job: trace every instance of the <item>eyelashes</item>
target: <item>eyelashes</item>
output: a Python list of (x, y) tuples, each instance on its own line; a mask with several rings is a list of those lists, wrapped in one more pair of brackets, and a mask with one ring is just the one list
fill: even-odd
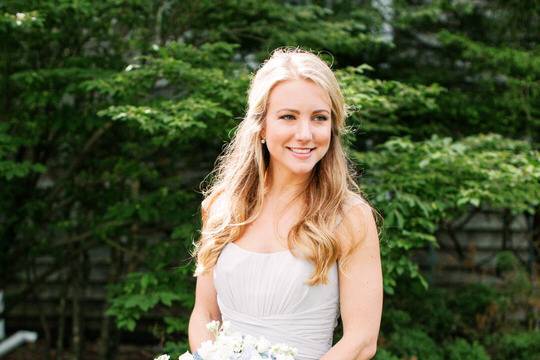
[[(294, 115), (289, 115), (283, 115), (278, 118), (281, 119), (287, 120), (291, 119), (291, 120), (295, 118)], [(315, 117), (319, 121), (324, 121), (328, 120), (328, 117), (323, 115), (319, 115)]]

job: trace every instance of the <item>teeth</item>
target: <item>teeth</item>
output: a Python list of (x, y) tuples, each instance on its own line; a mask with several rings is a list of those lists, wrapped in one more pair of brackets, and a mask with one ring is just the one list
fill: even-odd
[(310, 152), (312, 150), (308, 148), (290, 148), (293, 152), (301, 154), (305, 154)]

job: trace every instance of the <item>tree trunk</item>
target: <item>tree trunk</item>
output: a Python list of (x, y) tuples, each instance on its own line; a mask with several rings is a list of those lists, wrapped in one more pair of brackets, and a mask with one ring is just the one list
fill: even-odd
[(72, 269), (74, 276), (71, 289), (72, 289), (72, 349), (75, 360), (80, 360), (82, 352), (82, 332), (81, 309), (81, 297), (83, 289), (82, 288), (82, 255), (78, 255), (78, 258)]
[[(532, 219), (532, 256), (534, 260), (531, 265), (531, 281), (533, 285), (533, 296), (532, 316), (529, 318), (532, 324), (528, 324), (530, 329), (536, 330), (540, 330), (540, 308), (537, 303), (540, 303), (540, 290), (535, 284), (539, 284), (540, 268), (540, 207), (537, 207)], [(534, 303), (534, 299), (538, 300)]]
[[(34, 288), (29, 297), (39, 310), (39, 319), (45, 339), (45, 346), (42, 353), (43, 359), (47, 359), (52, 360), (51, 355), (51, 333), (49, 324), (46, 317), (47, 312), (44, 308), (44, 305), (40, 298), (38, 290)], [(34, 257), (30, 262), (28, 269), (27, 276), (27, 282), (32, 283), (38, 277), (36, 269), (36, 260)]]
[(56, 349), (56, 359), (61, 360), (63, 356), (64, 344), (65, 329), (66, 305), (67, 301), (68, 289), (69, 277), (62, 273), (61, 278), (63, 279), (63, 283), (62, 290), (60, 296), (60, 300), (58, 314), (58, 329)]
[[(100, 331), (99, 350), (99, 358), (105, 360), (114, 360), (119, 340), (119, 333), (113, 318), (105, 314), (109, 304), (108, 297), (105, 300)], [(123, 253), (112, 248), (111, 247), (110, 265), (107, 280), (107, 284), (116, 284), (121, 275), (123, 268)]]
[[(43, 330), (45, 338), (45, 346), (43, 350), (43, 359), (47, 359), (52, 360), (51, 351), (51, 346), (52, 344), (50, 327), (46, 317), (47, 312), (42, 309), (39, 312), (39, 317), (41, 326)], [(43, 304), (38, 297), (37, 294), (34, 294), (35, 304), (39, 304), (38, 306), (43, 309)]]
[(502, 250), (507, 250), (512, 247), (512, 232), (511, 225), (513, 220), (513, 216), (512, 215), (508, 209), (503, 210), (503, 219), (502, 246)]

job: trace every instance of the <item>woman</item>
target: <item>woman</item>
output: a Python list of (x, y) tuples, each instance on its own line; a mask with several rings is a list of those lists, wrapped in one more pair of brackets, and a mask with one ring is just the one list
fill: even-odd
[[(264, 336), (272, 343), (282, 342), (297, 348), (299, 360), (328, 360), (369, 359), (375, 355), (383, 302), (382, 275), (377, 230), (372, 209), (362, 197), (353, 177), (341, 141), (345, 128), (346, 109), (339, 86), (331, 69), (317, 55), (298, 49), (277, 49), (256, 73), (249, 89), (247, 113), (218, 163), (213, 184), (206, 192), (202, 207), (203, 227), (193, 255), (197, 259), (195, 304), (189, 323), (189, 343), (194, 352), (203, 341), (211, 338), (205, 326), (210, 320), (231, 321), (231, 329), (255, 336)], [(340, 314), (343, 322), (343, 337), (332, 347), (333, 332)]]

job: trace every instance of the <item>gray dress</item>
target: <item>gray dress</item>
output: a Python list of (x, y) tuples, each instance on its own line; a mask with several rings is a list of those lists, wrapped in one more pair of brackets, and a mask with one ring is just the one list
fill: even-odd
[(297, 360), (319, 360), (332, 346), (333, 333), (339, 316), (339, 288), (337, 263), (334, 263), (328, 272), (328, 284), (324, 285), (310, 286), (303, 283), (313, 274), (314, 266), (306, 260), (294, 257), (288, 250), (269, 253), (261, 253), (246, 250), (233, 243), (229, 243), (223, 249), (214, 268), (214, 283), (217, 293), (217, 299), (223, 321), (230, 321), (232, 330), (258, 337), (263, 336), (272, 343), (285, 343), (298, 349)]

